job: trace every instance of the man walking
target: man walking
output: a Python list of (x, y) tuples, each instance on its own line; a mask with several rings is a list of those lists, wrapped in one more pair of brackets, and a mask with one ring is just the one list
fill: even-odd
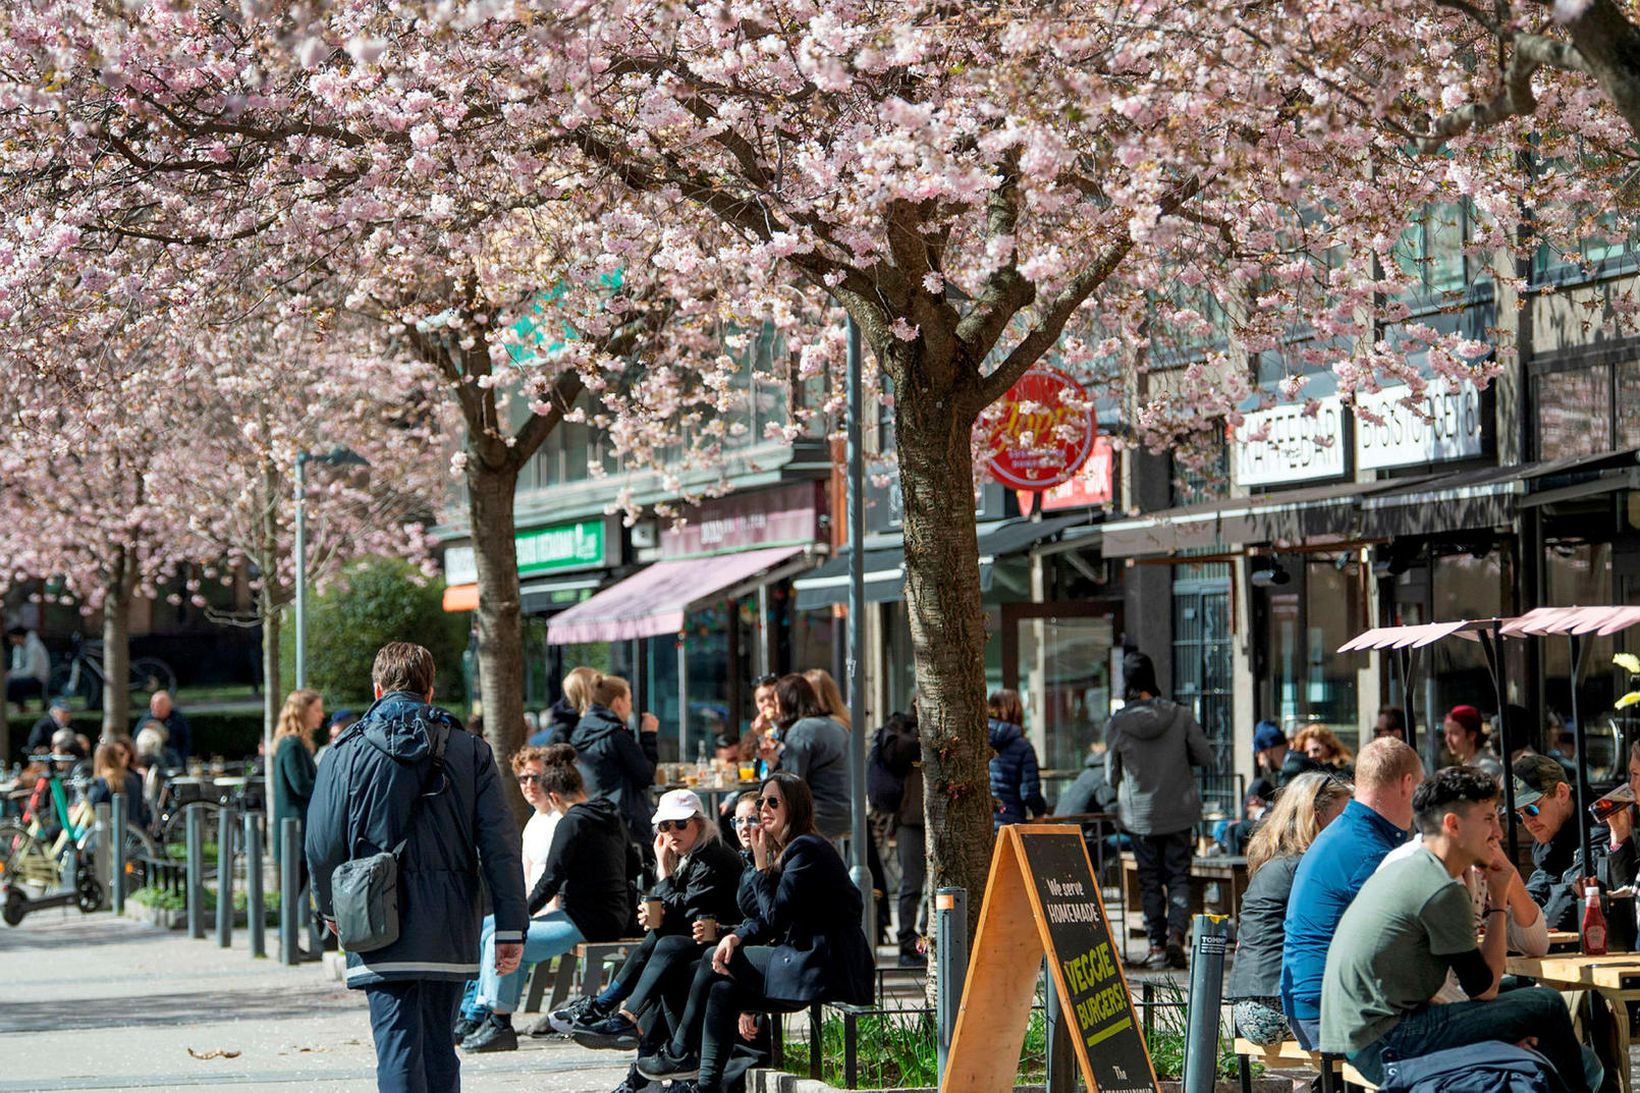
[(1191, 766), (1211, 766), (1213, 756), (1202, 729), (1188, 709), (1160, 696), (1154, 668), (1149, 656), (1135, 650), (1124, 657), (1125, 706), (1110, 719), (1106, 729), (1108, 783), (1117, 790), (1120, 822), (1132, 838), (1150, 947), (1143, 966), (1185, 968), (1184, 940), (1190, 914), (1190, 865), (1194, 855), (1193, 827), (1201, 819), (1202, 799)]
[(493, 899), (496, 972), (507, 975), (518, 967), (527, 922), (519, 835), (507, 808), (492, 751), (482, 738), (465, 732), (448, 712), (431, 705), (435, 670), (431, 652), (420, 646), (396, 641), (379, 650), (372, 671), (376, 702), (334, 744), (319, 770), (307, 818), (306, 851), (319, 913), (332, 922), (332, 874), (341, 863), (405, 845), (396, 879), (401, 930), (396, 941), (364, 954), (347, 953), (347, 986), (366, 991), (377, 1053), (378, 1088), (386, 1093), (443, 1093), (460, 1089), (459, 1064), (451, 1034), (464, 983), (478, 975), (482, 915), (480, 871)]

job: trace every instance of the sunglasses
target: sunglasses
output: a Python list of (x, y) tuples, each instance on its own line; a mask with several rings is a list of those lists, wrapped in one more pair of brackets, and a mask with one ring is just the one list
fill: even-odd
[(746, 816), (744, 817), (736, 817), (733, 821), (733, 826), (737, 828), (746, 828), (758, 826), (759, 821), (757, 816)]
[(1526, 818), (1534, 818), (1538, 817), (1541, 811), (1541, 805), (1534, 803), (1517, 807), (1516, 811), (1522, 816)]
[(522, 787), (528, 787), (533, 784), (539, 785), (541, 779), (541, 775), (527, 774), (521, 774), (517, 776), (517, 783)]
[(686, 830), (690, 821), (686, 820), (661, 820), (655, 824), (656, 830), (661, 833), (667, 833), (675, 830), (681, 833)]
[(761, 797), (757, 800), (758, 809), (762, 809), (777, 810), (783, 806), (780, 798), (773, 795)]

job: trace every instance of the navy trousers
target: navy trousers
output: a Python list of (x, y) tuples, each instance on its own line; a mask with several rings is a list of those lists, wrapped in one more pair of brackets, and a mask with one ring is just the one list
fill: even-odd
[(407, 980), (379, 984), (365, 988), (377, 1056), (377, 1080), (380, 1093), (458, 1093), (460, 1086), (459, 1061), (451, 1034), (463, 990), (461, 981)]

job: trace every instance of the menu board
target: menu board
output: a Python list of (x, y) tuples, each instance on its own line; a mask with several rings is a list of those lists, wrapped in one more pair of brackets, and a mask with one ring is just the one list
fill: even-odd
[(1040, 921), (1048, 939), (1046, 950), (1059, 987), (1064, 1013), (1077, 1032), (1080, 1054), (1087, 1060), (1089, 1081), (1102, 1093), (1155, 1090), (1157, 1086), (1142, 1029), (1137, 1019), (1122, 969), (1121, 951), (1112, 936), (1079, 830), (1072, 828), (1062, 831), (1022, 831), (1020, 840), (1026, 869), (1034, 888)]
[(1014, 825), (1000, 829), (941, 1090), (991, 1090), (1012, 1087), (1042, 961), (1045, 957), (1084, 1081), (1096, 1093), (1156, 1093), (1159, 1087), (1122, 968), (1122, 953), (1106, 918), (1097, 882), (1078, 827), (1060, 825)]

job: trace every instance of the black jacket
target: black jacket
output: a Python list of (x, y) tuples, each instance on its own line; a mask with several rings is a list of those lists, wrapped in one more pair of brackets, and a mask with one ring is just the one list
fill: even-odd
[(784, 1002), (832, 1001), (864, 1005), (871, 1001), (874, 964), (871, 948), (861, 928), (862, 900), (834, 846), (818, 835), (803, 835), (786, 848), (781, 864), (756, 873), (751, 882), (757, 898), (758, 917), (742, 923), (734, 932), (747, 944), (773, 945), (776, 949), (765, 976), (769, 999)]
[[(133, 771), (127, 771), (121, 791), (125, 796), (128, 821), (135, 826), (146, 828), (150, 821), (150, 811), (144, 794), (142, 777)], [(106, 802), (112, 803), (113, 790), (109, 787), (105, 778), (96, 778), (87, 793), (87, 802), (93, 805)]]
[[(461, 982), (478, 976), (483, 886), (490, 891), (497, 942), (522, 941), (527, 923), (519, 835), (504, 797), (494, 755), (484, 739), (464, 731), (450, 714), (404, 692), (384, 695), (332, 745), (318, 771), (308, 816), (305, 844), (315, 898), (322, 915), (332, 915), (331, 880), (336, 867), (347, 860), (390, 849), (408, 836), (397, 879), (401, 935), (395, 943), (365, 954), (347, 953), (346, 985), (356, 989), (388, 981), (425, 979)], [(433, 775), (431, 759), (435, 733), (448, 732), (442, 779)], [(424, 794), (412, 820), (412, 803)]]
[(1285, 916), (1301, 854), (1267, 861), (1253, 876), (1243, 896), (1237, 919), (1235, 959), (1224, 992), (1227, 1001), (1276, 998), (1280, 995)]
[(36, 721), (31, 728), (25, 748), (25, 757), (49, 752), (52, 737), (62, 727), (48, 712)]
[[(1526, 882), (1527, 892), (1543, 910), (1546, 924), (1550, 930), (1579, 930), (1583, 894), (1578, 881), (1592, 872), (1584, 868), (1579, 840), (1578, 818), (1574, 813), (1550, 841), (1532, 847), (1533, 872)], [(1635, 855), (1628, 845), (1634, 842), (1634, 835), (1609, 858), (1610, 831), (1603, 823), (1592, 827), (1591, 838), (1595, 875), (1608, 887), (1625, 887), (1635, 881)]]
[(562, 895), (561, 907), (586, 940), (597, 942), (623, 938), (632, 916), (634, 903), (629, 873), (629, 841), (625, 826), (611, 801), (591, 798), (570, 808), (557, 823), (544, 869), (528, 898), (528, 909), (533, 916), (556, 895)]
[(634, 733), (611, 710), (594, 704), (581, 718), (571, 734), (570, 742), (577, 752), (577, 764), (583, 774), (587, 796), (611, 801), (625, 821), (632, 838), (642, 845), (652, 843), (653, 835), (649, 820), (651, 812), (649, 793), (653, 784), (658, 753), (655, 733)]
[(744, 864), (740, 855), (721, 839), (714, 839), (697, 846), (672, 875), (657, 882), (651, 891), (652, 897), (663, 901), (664, 915), (658, 935), (688, 935), (694, 920), (709, 916), (715, 918), (725, 929), (739, 920), (736, 896)]
[(570, 743), (573, 732), (581, 717), (578, 711), (561, 697), (545, 712), (544, 719), (537, 732), (529, 737), (528, 742), (529, 746), (544, 747), (555, 744)]
[(899, 825), (921, 827), (925, 824), (923, 801), (923, 770), (920, 735), (914, 708), (909, 713), (893, 713), (881, 730), (879, 752), (884, 766), (894, 775), (903, 780), (903, 794), (896, 812), (896, 820)]

